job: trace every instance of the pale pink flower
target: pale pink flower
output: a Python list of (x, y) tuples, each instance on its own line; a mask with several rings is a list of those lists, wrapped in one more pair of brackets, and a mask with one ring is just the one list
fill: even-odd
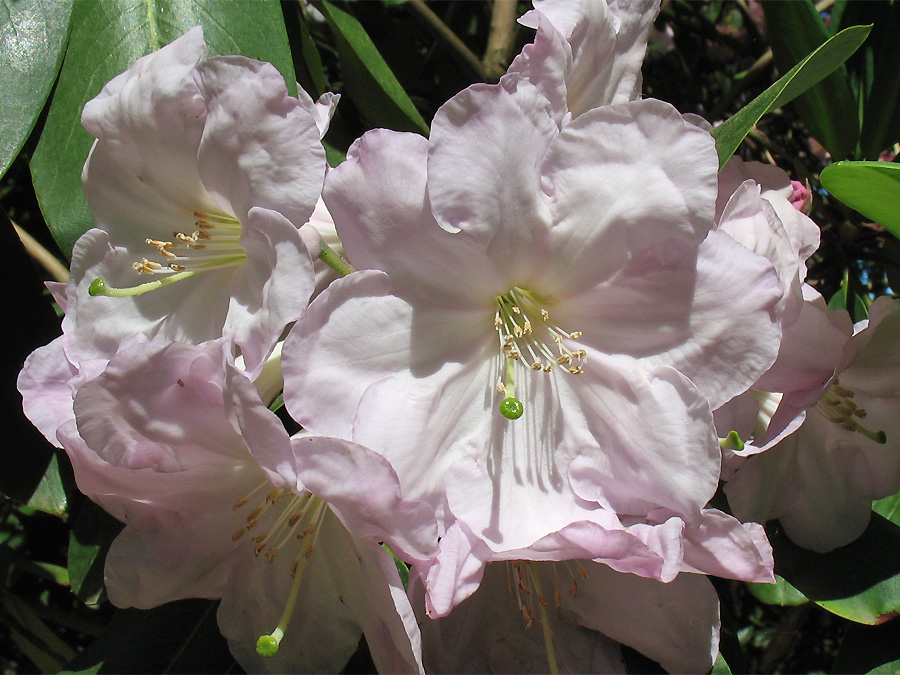
[[(670, 673), (708, 672), (718, 652), (719, 622), (718, 596), (708, 579), (694, 575), (681, 575), (669, 583), (616, 572), (606, 566), (586, 560), (561, 562), (527, 562), (495, 563), (488, 565), (480, 588), (445, 617), (438, 619), (421, 618), (424, 664), (428, 673), (532, 673), (537, 672), (626, 673), (618, 642), (627, 645), (661, 664)], [(414, 606), (419, 607), (423, 590), (420, 583), (412, 584)]]
[[(451, 582), (428, 584), (434, 611), (442, 614), (475, 589), (487, 560), (595, 558), (624, 571), (670, 579), (686, 566), (687, 533), (704, 529), (704, 507), (717, 488), (720, 458), (710, 411), (749, 387), (773, 362), (780, 334), (775, 308), (783, 293), (772, 265), (714, 228), (717, 163), (712, 139), (666, 104), (652, 99), (605, 106), (584, 112), (559, 130), (547, 99), (529, 82), (508, 75), (499, 86), (477, 85), (452, 98), (436, 115), (430, 139), (382, 130), (371, 131), (351, 148), (347, 161), (330, 173), (323, 193), (350, 261), (361, 271), (334, 283), (309, 306), (285, 342), (285, 398), (292, 416), (312, 433), (356, 441), (385, 456), (398, 473), (405, 497), (431, 503), (442, 522), (441, 557), (432, 570)], [(753, 574), (770, 578), (761, 528), (743, 530), (730, 518), (729, 536), (745, 541)]]
[[(801, 546), (823, 553), (848, 543), (860, 535), (869, 522), (872, 501), (900, 491), (900, 461), (895, 444), (900, 436), (900, 357), (900, 304), (887, 297), (878, 299), (870, 308), (870, 319), (857, 325), (855, 335), (848, 341), (838, 362), (831, 361), (832, 371), (820, 386), (799, 391), (793, 406), (805, 402), (797, 418), (802, 424), (799, 429), (745, 462), (724, 488), (734, 512), (740, 519), (761, 522), (778, 517), (790, 538)], [(807, 339), (809, 351), (818, 352), (818, 335), (812, 334)]]
[(76, 242), (64, 329), (75, 360), (112, 356), (125, 336), (135, 333), (195, 343), (224, 336), (240, 349), (250, 372), (262, 364), (287, 323), (300, 314), (314, 289), (312, 262), (298, 232), (312, 212), (324, 179), (325, 159), (319, 136), (336, 99), (329, 96), (317, 107), (302, 90), (297, 99), (288, 95), (282, 76), (271, 65), (237, 56), (206, 58), (202, 30), (196, 27), (168, 46), (138, 60), (132, 68), (110, 81), (96, 98), (86, 104), (81, 121), (96, 140), (83, 172), (84, 188), (96, 227)]
[[(300, 438), (291, 442), (276, 416), (263, 405), (251, 381), (227, 363), (225, 345), (221, 340), (197, 346), (156, 341), (119, 351), (103, 373), (84, 385), (75, 396), (75, 416), (58, 433), (72, 460), (79, 488), (126, 525), (110, 549), (106, 565), (106, 588), (114, 605), (146, 608), (186, 597), (221, 598), (219, 625), (240, 664), (250, 672), (334, 672), (340, 670), (365, 632), (377, 666), (387, 672), (421, 671), (418, 630), (393, 560), (378, 542), (388, 542), (427, 559), (435, 544), (435, 529), (432, 509), (402, 500), (396, 478), (383, 458), (351, 443), (329, 439)], [(284, 631), (276, 657), (264, 660), (256, 651), (257, 638), (277, 628)]]

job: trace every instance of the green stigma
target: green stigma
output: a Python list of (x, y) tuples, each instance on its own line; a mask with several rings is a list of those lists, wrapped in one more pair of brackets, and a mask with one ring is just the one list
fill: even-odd
[(279, 650), (280, 636), (273, 635), (261, 635), (257, 641), (256, 650), (259, 655), (265, 658), (272, 658), (276, 656)]
[(720, 448), (735, 451), (739, 451), (744, 449), (744, 443), (736, 431), (732, 430), (725, 438), (718, 438)]
[(105, 295), (106, 287), (106, 283), (104, 279), (99, 277), (92, 281), (89, 287), (88, 292), (90, 296)]
[(520, 418), (524, 412), (524, 408), (523, 403), (518, 399), (513, 397), (509, 397), (502, 400), (499, 405), (500, 413), (505, 417), (512, 420)]

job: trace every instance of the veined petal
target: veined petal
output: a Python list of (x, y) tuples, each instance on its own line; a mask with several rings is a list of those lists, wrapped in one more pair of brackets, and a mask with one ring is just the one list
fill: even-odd
[(245, 222), (250, 209), (255, 206), (278, 211), (298, 228), (307, 221), (313, 210), (324, 180), (325, 156), (315, 119), (296, 98), (289, 96), (282, 76), (272, 65), (238, 56), (211, 57), (197, 66), (195, 78), (209, 109), (196, 162), (205, 187), (223, 209)]
[(610, 278), (629, 261), (650, 255), (666, 264), (673, 264), (693, 251), (713, 225), (713, 207), (716, 191), (714, 146), (708, 133), (685, 122), (676, 110), (663, 102), (648, 99), (621, 105), (603, 107), (584, 114), (565, 127), (550, 146), (542, 165), (543, 187), (550, 199), (554, 223), (551, 233), (552, 256), (546, 268), (546, 294), (564, 296), (580, 293)]
[(439, 224), (449, 232), (466, 232), (484, 246), (494, 265), (506, 279), (527, 278), (546, 256), (549, 224), (549, 210), (540, 190), (541, 179), (540, 166), (547, 148), (558, 130), (549, 112), (550, 104), (532, 84), (513, 78), (502, 86), (475, 85), (458, 94), (440, 108), (434, 118), (428, 153), (428, 195), (433, 213)]
[[(659, 367), (642, 377), (636, 372), (628, 379), (608, 367), (594, 376), (605, 385), (576, 389), (588, 425), (599, 447), (582, 446), (567, 471), (574, 490), (581, 499), (609, 504), (616, 513), (645, 514), (660, 506), (669, 508), (689, 523), (700, 523), (700, 510), (714, 493), (718, 482), (720, 454), (713, 431), (712, 416), (706, 401), (686, 377), (670, 367)], [(594, 369), (598, 359), (594, 357), (591, 362)]]
[(288, 323), (297, 319), (307, 305), (314, 289), (315, 279), (313, 264), (297, 228), (281, 214), (273, 210), (253, 207), (242, 230), (240, 242), (247, 255), (245, 263), (237, 268), (230, 280), (231, 288), (228, 312), (221, 333), (239, 346), (248, 371), (252, 373), (261, 368)]
[(25, 415), (50, 443), (57, 447), (61, 447), (56, 435), (57, 429), (65, 422), (75, 418), (72, 408), (73, 396), (68, 382), (78, 374), (78, 369), (67, 359), (64, 349), (65, 337), (61, 336), (48, 344), (37, 349), (28, 356), (17, 379), (17, 388), (22, 396)]
[[(203, 191), (196, 169), (196, 154), (206, 117), (206, 106), (190, 75), (206, 52), (202, 28), (196, 27), (162, 49), (141, 58), (128, 70), (110, 81), (97, 97), (86, 104), (81, 119), (86, 129), (106, 147), (116, 164), (124, 168), (129, 176), (145, 182), (151, 189), (169, 196), (177, 203), (186, 202)], [(85, 192), (92, 205), (92, 182), (85, 177)]]
[(501, 278), (485, 251), (486, 246), (466, 231), (451, 233), (440, 228), (430, 210), (426, 190), (426, 171), (428, 140), (416, 134), (377, 129), (368, 132), (351, 146), (346, 161), (329, 173), (323, 193), (349, 259), (357, 269), (380, 269), (390, 276), (393, 293), (411, 301), (425, 301), (433, 305), (464, 307), (488, 302), (497, 294), (504, 291)]

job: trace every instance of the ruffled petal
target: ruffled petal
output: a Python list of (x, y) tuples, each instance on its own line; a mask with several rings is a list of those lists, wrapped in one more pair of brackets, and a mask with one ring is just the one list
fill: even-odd
[(717, 160), (710, 135), (684, 121), (675, 109), (660, 101), (646, 100), (589, 111), (565, 127), (551, 145), (542, 165), (543, 189), (550, 197), (554, 224), (551, 234), (551, 255), (541, 289), (548, 295), (565, 297), (585, 291), (610, 278), (631, 259), (641, 260), (648, 255), (666, 265), (674, 264), (695, 250), (713, 224)]
[(238, 56), (208, 58), (196, 68), (197, 85), (209, 109), (196, 162), (205, 187), (223, 209), (245, 222), (251, 208), (257, 206), (278, 211), (298, 228), (309, 219), (322, 188), (326, 163), (316, 120), (296, 98), (289, 96), (282, 76), (272, 65)]
[(433, 213), (439, 224), (449, 232), (463, 231), (476, 239), (486, 250), (495, 267), (506, 280), (528, 278), (547, 255), (547, 237), (549, 226), (549, 210), (541, 192), (541, 163), (548, 146), (558, 130), (549, 113), (549, 103), (534, 86), (523, 80), (511, 80), (503, 86), (475, 85), (458, 94), (439, 109), (434, 118), (428, 153), (428, 195)]
[(380, 269), (390, 276), (393, 293), (410, 301), (455, 307), (489, 304), (494, 295), (507, 291), (481, 243), (469, 232), (450, 233), (439, 227), (430, 210), (426, 190), (427, 139), (415, 134), (376, 129), (368, 132), (351, 146), (346, 161), (329, 173), (323, 195), (336, 226), (348, 258), (357, 269)]

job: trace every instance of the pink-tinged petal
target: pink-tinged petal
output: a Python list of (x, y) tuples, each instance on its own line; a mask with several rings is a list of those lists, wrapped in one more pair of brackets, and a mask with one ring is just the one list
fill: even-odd
[(341, 520), (355, 536), (377, 542), (385, 541), (398, 555), (409, 561), (427, 561), (437, 552), (438, 535), (434, 510), (424, 502), (403, 500), (397, 475), (386, 459), (365, 447), (342, 440), (322, 437), (301, 436), (293, 439), (293, 457), (300, 484), (327, 502)]
[(549, 111), (550, 104), (534, 86), (514, 77), (502, 86), (473, 85), (446, 102), (435, 115), (428, 150), (427, 189), (432, 211), (439, 224), (449, 232), (464, 232), (472, 236), (488, 253), (496, 269), (507, 279), (527, 278), (546, 256), (549, 210), (541, 192), (541, 165), (546, 149), (558, 131)]
[[(426, 379), (445, 368), (452, 370), (468, 362), (473, 355), (480, 355), (495, 339), (490, 306), (484, 313), (447, 310), (417, 310), (399, 298), (389, 295), (390, 279), (379, 271), (362, 271), (334, 282), (311, 305), (295, 325), (286, 341), (282, 361), (286, 385), (285, 399), (292, 416), (313, 434), (351, 439), (360, 399), (373, 384), (393, 374), (406, 373), (409, 384), (432, 394)], [(396, 426), (404, 417), (393, 414), (383, 422)], [(382, 451), (364, 439), (353, 438), (364, 445)], [(346, 348), (349, 343), (355, 345), (351, 353)], [(491, 381), (483, 383), (485, 387), (494, 387)]]
[(568, 112), (566, 74), (572, 66), (571, 48), (565, 36), (543, 12), (532, 10), (521, 16), (518, 22), (528, 27), (537, 29), (534, 41), (530, 44), (524, 46), (521, 52), (511, 63), (507, 72), (512, 77), (523, 77), (539, 89), (541, 93), (551, 104), (552, 115), (557, 124), (561, 126)]
[[(616, 32), (615, 54), (609, 63), (609, 69), (607, 91), (612, 90), (611, 103), (620, 103), (638, 99), (641, 94), (642, 83), (641, 68), (645, 57), (649, 31), (659, 11), (660, 4), (659, 0), (609, 0), (609, 7), (614, 17)], [(597, 105), (595, 97), (593, 105)]]
[[(711, 583), (703, 577), (683, 573), (669, 583), (616, 572), (603, 565), (585, 561), (580, 565), (585, 575), (575, 577), (576, 590), (574, 598), (567, 588), (561, 588), (562, 609), (573, 612), (578, 624), (600, 632), (635, 649), (659, 663), (670, 673), (706, 673), (711, 667), (718, 651), (719, 616), (718, 597)], [(652, 629), (648, 628), (648, 618), (652, 616)]]
[(78, 374), (78, 369), (67, 359), (64, 349), (64, 336), (60, 336), (50, 343), (32, 352), (26, 360), (17, 380), (17, 388), (23, 399), (23, 408), (26, 416), (51, 444), (61, 447), (56, 434), (58, 428), (67, 421), (74, 419), (73, 406), (73, 395), (68, 382)]
[(721, 577), (753, 582), (774, 583), (774, 561), (771, 547), (762, 526), (756, 523), (741, 523), (733, 517), (714, 509), (704, 509), (702, 524), (698, 527), (687, 527), (684, 531), (684, 562), (687, 570)]
[(280, 213), (272, 210), (255, 207), (250, 210), (241, 235), (241, 244), (247, 255), (245, 263), (239, 266), (231, 278), (231, 293), (228, 312), (221, 333), (239, 346), (249, 372), (257, 372), (280, 337), (286, 325), (296, 319), (307, 305), (314, 289), (315, 280), (313, 264), (296, 227)]
[[(204, 124), (206, 107), (191, 76), (194, 69), (203, 57), (206, 49), (201, 28), (197, 27), (158, 51), (138, 59), (134, 66), (109, 82), (97, 97), (86, 104), (82, 116), (82, 122), (87, 130), (102, 142), (108, 153), (130, 178), (145, 182), (152, 190), (167, 195), (176, 203), (186, 203), (203, 191), (196, 169), (196, 154)], [(93, 206), (91, 181), (86, 181), (85, 187), (89, 203)]]
[(346, 161), (329, 173), (323, 194), (349, 260), (358, 269), (379, 269), (390, 275), (393, 293), (411, 301), (422, 300), (431, 304), (463, 307), (478, 303), (489, 303), (492, 296), (507, 291), (482, 245), (468, 232), (449, 233), (439, 227), (430, 210), (426, 192), (426, 171), (428, 140), (416, 134), (377, 129), (366, 133), (350, 147)]
[[(706, 401), (687, 378), (672, 368), (660, 367), (643, 377), (636, 373), (627, 379), (611, 368), (591, 373), (591, 377), (603, 382), (605, 387), (580, 387), (576, 390), (589, 427), (600, 447), (583, 447), (570, 465), (568, 475), (576, 494), (582, 499), (609, 504), (615, 512), (627, 514), (645, 514), (658, 507), (667, 507), (689, 522), (699, 523), (701, 509), (716, 490), (719, 473), (720, 454), (712, 425), (712, 415)], [(589, 362), (592, 367), (599, 365), (596, 358)]]
[(688, 255), (670, 266), (650, 257), (631, 263), (607, 283), (568, 299), (553, 315), (560, 325), (584, 332), (579, 342), (602, 353), (619, 354), (638, 359), (648, 366), (660, 364), (671, 365), (692, 379), (714, 408), (750, 387), (775, 360), (781, 330), (773, 315), (776, 304), (781, 299), (781, 287), (771, 265), (762, 257), (751, 253), (722, 232), (712, 232), (700, 246), (698, 256)]
[(814, 222), (796, 209), (793, 204), (794, 189), (790, 180), (786, 173), (778, 167), (757, 162), (745, 162), (737, 157), (732, 157), (719, 173), (719, 192), (716, 205), (717, 221), (729, 198), (740, 185), (750, 178), (758, 183), (762, 190), (762, 197), (771, 204), (789, 237), (794, 251), (801, 266), (800, 273), (801, 279), (805, 278), (805, 269), (801, 265), (818, 247), (820, 239), (820, 230)]
[(245, 223), (250, 208), (257, 206), (278, 211), (298, 228), (309, 219), (322, 188), (326, 163), (316, 120), (297, 99), (289, 96), (282, 75), (270, 64), (235, 56), (209, 58), (197, 66), (195, 79), (209, 110), (196, 162), (205, 187), (221, 207)]
[[(568, 612), (570, 587), (558, 588), (558, 575), (569, 576), (568, 571), (561, 566), (527, 564), (521, 565), (528, 579), (530, 596), (520, 595), (523, 605), (534, 610), (537, 618), (529, 625), (514, 595), (509, 590), (515, 583), (516, 569), (505, 563), (496, 563), (488, 566), (481, 588), (448, 616), (438, 619), (422, 619), (423, 658), (428, 672), (443, 673), (523, 673), (546, 672), (550, 666), (544, 634), (539, 623), (546, 620), (552, 637), (552, 654), (560, 672), (625, 673), (619, 646), (600, 633), (586, 629)], [(541, 610), (530, 575), (535, 575), (542, 586), (547, 608)], [(565, 597), (565, 609), (558, 608), (554, 601), (554, 589), (559, 590), (561, 600)], [(411, 588), (415, 600), (422, 595), (420, 585)]]
[(428, 616), (434, 618), (446, 616), (457, 605), (476, 591), (481, 583), (485, 570), (486, 563), (491, 557), (491, 550), (476, 537), (472, 536), (461, 523), (455, 523), (447, 529), (440, 541), (440, 555), (428, 569), (425, 579), (425, 605)]
[(152, 342), (120, 351), (111, 361), (104, 373), (83, 386), (75, 396), (74, 407), (79, 433), (97, 454), (110, 463), (133, 469), (150, 467), (163, 472), (179, 471), (198, 464), (220, 464), (244, 455), (246, 450), (235, 424), (222, 424), (224, 403), (222, 390), (224, 375), (218, 375), (219, 382), (211, 381), (212, 374), (224, 369), (223, 343), (208, 343), (204, 348), (178, 343)]
[(673, 264), (692, 252), (713, 225), (713, 203), (716, 192), (716, 165), (714, 145), (709, 134), (685, 122), (674, 108), (660, 101), (646, 100), (592, 110), (567, 125), (552, 143), (542, 165), (543, 188), (550, 198), (554, 224), (551, 234), (552, 259), (548, 262), (544, 293), (566, 296), (586, 290), (611, 277), (629, 261), (650, 255), (666, 264)]

